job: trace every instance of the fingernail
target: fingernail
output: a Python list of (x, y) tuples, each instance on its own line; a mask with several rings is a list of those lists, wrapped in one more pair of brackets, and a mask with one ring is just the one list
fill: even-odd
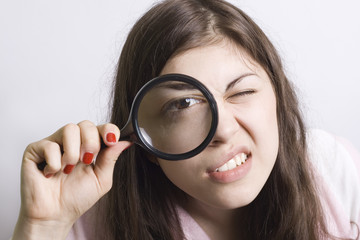
[(107, 142), (115, 143), (116, 141), (116, 137), (114, 133), (108, 133), (106, 136), (106, 137)]
[(93, 153), (86, 152), (83, 157), (83, 163), (87, 164), (91, 164), (93, 160), (94, 155), (93, 154)]
[(44, 176), (47, 178), (49, 178), (53, 176), (55, 174), (50, 173)]
[(75, 166), (76, 165), (72, 165), (68, 164), (70, 165), (66, 165), (63, 171), (65, 174), (70, 174), (74, 168)]

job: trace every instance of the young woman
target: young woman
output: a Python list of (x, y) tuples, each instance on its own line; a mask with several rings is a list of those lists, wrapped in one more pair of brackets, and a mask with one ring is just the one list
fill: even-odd
[[(114, 85), (111, 123), (97, 126), (89, 121), (64, 126), (52, 135), (38, 142), (30, 144), (24, 153), (22, 169), (22, 203), (18, 222), (14, 232), (13, 239), (243, 239), (359, 239), (360, 214), (359, 181), (360, 159), (355, 151), (332, 136), (322, 131), (312, 131), (306, 132), (295, 94), (284, 73), (280, 59), (274, 47), (262, 31), (245, 13), (225, 1), (199, 0), (168, 0), (158, 4), (148, 11), (135, 25), (131, 31), (121, 53), (116, 80)], [(199, 154), (189, 159), (178, 161), (170, 161), (155, 157), (142, 148), (127, 141), (118, 141), (121, 133), (118, 127), (125, 125), (134, 96), (144, 84), (155, 77), (172, 73), (185, 74), (194, 77), (208, 88), (217, 102), (219, 120), (215, 134), (208, 146)], [(41, 172), (37, 165), (45, 160), (47, 165)], [(101, 148), (101, 141), (105, 142), (106, 148)], [(239, 158), (243, 163), (236, 163)]]

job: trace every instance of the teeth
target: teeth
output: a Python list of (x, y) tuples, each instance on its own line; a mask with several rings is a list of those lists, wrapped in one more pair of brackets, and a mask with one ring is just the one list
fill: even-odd
[[(243, 158), (242, 157), (237, 155), (236, 157), (235, 155), (235, 160), (237, 165), (241, 165), (243, 163), (242, 160)], [(242, 152), (241, 156), (243, 154)]]
[(231, 159), (232, 160), (228, 161), (226, 165), (228, 166), (228, 170), (234, 169), (237, 165), (235, 160)]
[(222, 171), (220, 172), (225, 171), (229, 170), (228, 166), (226, 165), (228, 164), (225, 164), (223, 165), (219, 168), (217, 170), (218, 172)]
[(247, 156), (245, 153), (241, 153), (240, 155), (236, 155), (233, 159), (231, 159), (223, 165), (215, 170), (217, 172), (221, 172), (231, 170), (242, 164), (246, 162)]

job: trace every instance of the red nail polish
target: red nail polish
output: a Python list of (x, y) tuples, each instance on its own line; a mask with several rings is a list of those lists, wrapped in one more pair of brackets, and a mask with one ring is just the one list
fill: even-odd
[(108, 133), (106, 136), (106, 140), (109, 142), (114, 143), (116, 142), (116, 137), (114, 133)]
[(66, 165), (63, 171), (65, 174), (70, 174), (74, 168), (75, 166), (76, 165), (72, 165), (68, 164), (70, 165)]
[(93, 160), (94, 155), (93, 154), (93, 153), (86, 152), (83, 157), (83, 162), (86, 164), (91, 164)]
[(49, 178), (53, 176), (55, 174), (51, 174), (51, 173), (44, 176), (47, 178)]

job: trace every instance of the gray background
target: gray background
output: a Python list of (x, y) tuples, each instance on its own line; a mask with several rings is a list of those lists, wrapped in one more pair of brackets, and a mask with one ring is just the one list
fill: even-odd
[[(126, 1), (114, 0), (104, 1), (86, 0), (72, 1), (68, 0), (58, 1), (39, 0), (27, 1), (14, 0), (8, 1), (0, 0), (0, 172), (0, 187), (1, 191), (0, 206), (0, 239), (8, 239), (11, 235), (17, 217), (20, 204), (20, 167), (23, 150), (31, 142), (42, 139), (67, 123), (88, 119), (97, 123), (103, 123), (107, 118), (109, 89), (118, 56), (127, 33), (137, 18), (154, 3), (149, 0)], [(345, 137), (352, 141), (355, 146), (360, 149), (359, 129), (360, 115), (360, 75), (359, 71), (360, 41), (360, 3), (356, 0), (333, 1), (323, 0), (310, 0), (294, 1), (278, 0), (268, 1), (252, 0), (236, 1), (231, 1), (247, 12), (266, 32), (277, 47), (283, 59), (289, 78), (296, 84), (308, 126), (320, 128)]]

